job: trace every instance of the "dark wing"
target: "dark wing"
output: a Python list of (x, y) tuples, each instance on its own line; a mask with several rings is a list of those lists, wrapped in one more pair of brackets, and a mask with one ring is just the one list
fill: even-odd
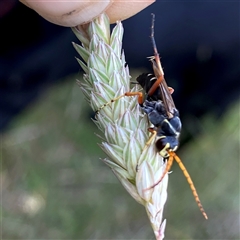
[(170, 92), (166, 83), (166, 82), (164, 78), (163, 79), (159, 86), (161, 91), (162, 99), (163, 102), (166, 109), (167, 113), (170, 119), (172, 117), (175, 111), (174, 111), (176, 108)]
[(159, 87), (161, 92), (161, 96), (160, 97), (163, 102), (164, 105), (167, 112), (168, 117), (171, 118), (172, 118), (176, 108), (170, 92), (166, 82), (164, 78), (162, 67), (160, 70), (158, 66), (158, 65), (155, 60), (155, 57), (151, 57), (150, 60), (152, 62), (153, 68), (154, 73), (157, 79), (161, 79), (160, 84), (159, 82)]

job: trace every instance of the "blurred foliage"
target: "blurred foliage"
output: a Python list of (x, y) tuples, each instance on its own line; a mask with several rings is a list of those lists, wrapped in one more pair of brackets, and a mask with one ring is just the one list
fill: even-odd
[[(99, 159), (106, 157), (97, 145), (100, 140), (94, 133), (100, 133), (91, 120), (92, 114), (83, 98), (83, 95), (73, 80), (76, 76), (70, 76), (66, 82), (52, 88), (14, 120), (7, 132), (2, 136), (1, 153), (2, 216), (1, 221), (3, 239), (155, 239), (143, 207), (137, 203), (127, 194), (113, 174)], [(188, 144), (180, 147), (178, 153), (192, 177), (203, 205), (210, 220), (205, 220), (198, 209), (189, 187), (181, 171), (175, 162), (169, 180), (168, 199), (165, 209), (164, 216), (167, 220), (166, 239), (240, 239), (239, 232), (239, 155), (239, 101), (220, 119), (210, 116), (197, 120), (202, 126), (203, 131)]]

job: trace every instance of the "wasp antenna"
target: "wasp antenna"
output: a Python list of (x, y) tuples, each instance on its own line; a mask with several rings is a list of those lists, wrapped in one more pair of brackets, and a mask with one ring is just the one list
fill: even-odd
[(208, 217), (202, 205), (198, 195), (196, 189), (192, 180), (187, 170), (179, 157), (173, 152), (172, 153), (171, 151), (170, 156), (174, 157), (174, 158), (178, 164), (180, 168), (183, 172), (185, 177), (186, 177), (187, 181), (189, 184), (191, 189), (196, 202), (200, 210), (205, 218), (206, 219), (208, 219)]

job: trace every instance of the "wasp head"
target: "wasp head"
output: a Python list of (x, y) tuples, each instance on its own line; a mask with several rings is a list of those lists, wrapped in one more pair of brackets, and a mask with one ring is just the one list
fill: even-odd
[(160, 155), (164, 158), (168, 158), (169, 156), (169, 152), (173, 151), (174, 153), (177, 149), (179, 144), (178, 138), (171, 136), (162, 136), (158, 138), (156, 142), (156, 147), (159, 152)]

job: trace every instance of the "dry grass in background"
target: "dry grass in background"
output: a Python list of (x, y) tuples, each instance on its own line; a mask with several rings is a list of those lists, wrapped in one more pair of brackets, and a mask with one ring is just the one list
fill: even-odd
[[(91, 120), (91, 114), (75, 81), (76, 76), (69, 76), (68, 81), (52, 88), (14, 120), (10, 128), (1, 138), (1, 157), (2, 215), (1, 222), (3, 239), (154, 239), (144, 208), (133, 200), (125, 191), (116, 178), (104, 163), (98, 159), (106, 157), (97, 144), (99, 140), (95, 135), (98, 131), (96, 127)], [(168, 190), (168, 201), (165, 208), (164, 217), (168, 219), (167, 227), (165, 233), (165, 239), (239, 239), (239, 119), (239, 102), (230, 108), (223, 118), (219, 119), (209, 116), (199, 120), (202, 124), (203, 132), (189, 143), (179, 149), (178, 153), (183, 161), (192, 177), (208, 216), (209, 220), (204, 219), (197, 206), (185, 178), (176, 163), (172, 168), (173, 172), (170, 176)], [(188, 127), (183, 125), (183, 129)]]

